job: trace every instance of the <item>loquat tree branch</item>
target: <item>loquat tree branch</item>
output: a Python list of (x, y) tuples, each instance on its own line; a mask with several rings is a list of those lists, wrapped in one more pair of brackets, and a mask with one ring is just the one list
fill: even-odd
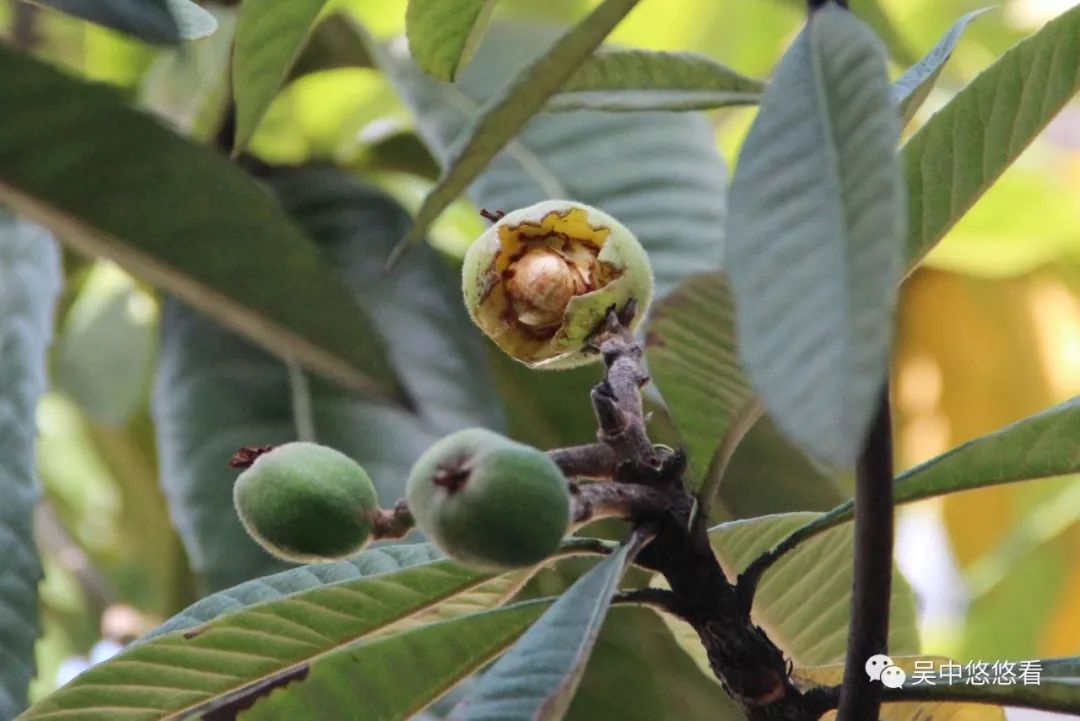
[[(629, 520), (636, 528), (646, 524), (656, 533), (652, 541), (637, 555), (636, 565), (662, 573), (671, 590), (644, 588), (621, 593), (618, 602), (649, 604), (678, 616), (694, 628), (705, 649), (714, 674), (751, 721), (812, 721), (837, 704), (835, 688), (803, 693), (793, 685), (783, 653), (750, 618), (750, 606), (724, 574), (710, 545), (705, 524), (692, 522), (696, 502), (684, 487), (685, 454), (652, 444), (648, 436), (640, 389), (649, 381), (642, 362), (643, 350), (627, 327), (633, 306), (618, 312), (613, 307), (589, 342), (603, 356), (605, 375), (590, 393), (599, 427), (598, 442), (611, 449), (615, 468), (610, 480), (580, 485), (574, 491), (575, 518), (580, 521), (609, 514)], [(563, 452), (552, 450), (555, 459)]]

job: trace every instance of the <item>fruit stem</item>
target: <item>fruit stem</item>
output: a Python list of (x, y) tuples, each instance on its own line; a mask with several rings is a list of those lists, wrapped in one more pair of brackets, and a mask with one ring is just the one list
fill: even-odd
[(416, 524), (405, 499), (399, 499), (390, 510), (378, 508), (370, 512), (368, 516), (372, 526), (372, 540), (380, 540), (401, 538), (408, 534)]
[(636, 524), (650, 521), (661, 515), (667, 514), (671, 503), (670, 497), (667, 493), (647, 485), (627, 483), (613, 483), (598, 482), (579, 485), (575, 483), (570, 484), (572, 503), (572, 519), (574, 524), (581, 524), (601, 518), (612, 517), (627, 519)]
[(550, 450), (548, 454), (568, 478), (578, 478), (582, 477), (609, 480), (613, 478), (616, 468), (616, 458), (614, 450), (608, 445), (600, 442), (570, 447)]

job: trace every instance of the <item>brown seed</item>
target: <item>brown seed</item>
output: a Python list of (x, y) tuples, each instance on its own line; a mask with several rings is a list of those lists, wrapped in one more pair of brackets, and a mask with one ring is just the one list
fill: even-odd
[(531, 250), (515, 263), (513, 275), (507, 280), (507, 291), (515, 313), (520, 322), (538, 328), (559, 324), (570, 300), (585, 291), (586, 285), (580, 273), (561, 255), (545, 246)]

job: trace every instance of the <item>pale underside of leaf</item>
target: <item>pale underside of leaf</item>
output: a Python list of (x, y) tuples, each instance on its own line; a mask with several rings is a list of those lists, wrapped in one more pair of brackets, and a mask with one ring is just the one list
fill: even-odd
[(190, 0), (28, 0), (34, 4), (55, 9), (62, 12), (136, 37), (147, 42), (159, 44), (174, 44), (184, 40), (192, 40), (210, 36), (217, 28), (217, 22), (211, 14)]
[(903, 124), (908, 123), (926, 100), (968, 25), (977, 17), (993, 8), (983, 8), (966, 14), (954, 23), (948, 31), (930, 51), (892, 84), (892, 99), (898, 106)]
[(610, 111), (654, 110), (692, 110), (756, 103), (764, 85), (704, 56), (690, 53), (654, 52), (639, 50), (602, 50), (586, 60), (559, 92), (548, 101), (546, 110), (592, 109)]
[(0, 499), (0, 548), (5, 549), (0, 569), (0, 718), (12, 718), (26, 706), (28, 686), (35, 673), (34, 644), (40, 627), (37, 586), (42, 574), (33, 531), (34, 510), (38, 499), (35, 464), (36, 403), (46, 384), (46, 350), (51, 338), (54, 303), (61, 283), (60, 259), (54, 240), (43, 228), (13, 217), (0, 207)]
[(897, 285), (902, 272), (903, 186), (894, 150), (899, 137), (899, 121), (888, 97), (889, 88), (880, 45), (869, 29), (840, 7), (831, 3), (813, 12), (807, 26), (784, 57), (762, 99), (762, 107), (742, 149), (732, 190), (728, 232), (728, 271), (736, 301), (739, 350), (749, 375), (777, 425), (811, 455), (839, 469), (852, 466), (886, 374)]

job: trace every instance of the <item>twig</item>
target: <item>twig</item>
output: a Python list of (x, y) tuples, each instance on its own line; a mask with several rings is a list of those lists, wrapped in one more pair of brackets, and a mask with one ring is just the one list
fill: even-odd
[(643, 351), (626, 326), (635, 313), (635, 301), (631, 301), (622, 310), (609, 309), (606, 319), (590, 339), (590, 345), (603, 356), (606, 367), (604, 379), (592, 389), (591, 398), (599, 425), (598, 440), (611, 447), (621, 462), (633, 464), (635, 468), (659, 470), (660, 462), (647, 436), (640, 388), (650, 380), (641, 363)]
[(859, 721), (878, 718), (882, 695), (882, 685), (871, 683), (865, 672), (865, 663), (870, 656), (887, 652), (893, 545), (893, 466), (889, 396), (887, 384), (881, 394), (873, 423), (858, 462), (856, 473), (854, 579), (849, 637), (837, 721)]
[(578, 446), (549, 450), (548, 454), (568, 478), (584, 477), (598, 479), (610, 479), (614, 476), (616, 468), (616, 458), (614, 450), (608, 445), (601, 443), (593, 443)]

